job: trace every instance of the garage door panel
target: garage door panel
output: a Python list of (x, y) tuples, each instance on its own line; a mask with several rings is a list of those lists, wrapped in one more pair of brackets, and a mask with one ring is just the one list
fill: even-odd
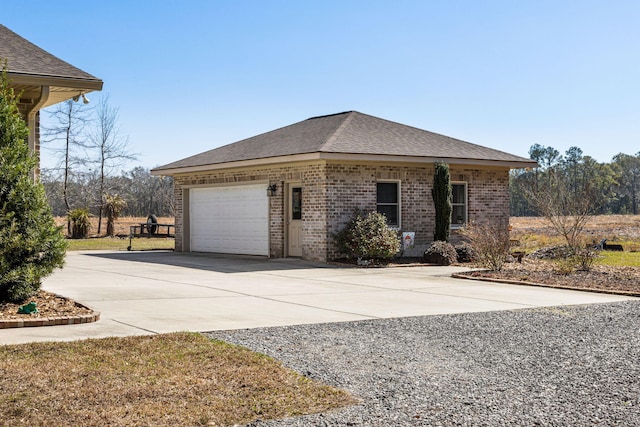
[(268, 200), (264, 184), (254, 185), (204, 188), (192, 189), (190, 195), (190, 218), (191, 251), (262, 255), (269, 256), (268, 229)]

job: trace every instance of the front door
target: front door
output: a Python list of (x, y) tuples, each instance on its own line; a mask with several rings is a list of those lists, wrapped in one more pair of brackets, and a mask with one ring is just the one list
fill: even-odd
[(302, 257), (302, 211), (303, 207), (302, 200), (302, 187), (298, 185), (290, 185), (288, 193), (287, 223), (288, 245), (287, 255), (293, 257)]

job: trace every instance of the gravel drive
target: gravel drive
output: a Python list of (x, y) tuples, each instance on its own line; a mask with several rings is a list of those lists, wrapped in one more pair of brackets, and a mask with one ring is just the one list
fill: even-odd
[(327, 413), (267, 422), (257, 421), (250, 426), (626, 426), (640, 425), (640, 301), (619, 303), (435, 316), (213, 332), (206, 335), (241, 345), (281, 360), (286, 365), (309, 377), (348, 390), (362, 401), (359, 405)]

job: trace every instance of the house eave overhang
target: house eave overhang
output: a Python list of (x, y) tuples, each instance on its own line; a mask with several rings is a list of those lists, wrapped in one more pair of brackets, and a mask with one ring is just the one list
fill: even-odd
[(514, 161), (460, 158), (411, 156), (360, 154), (315, 152), (311, 153), (298, 154), (229, 162), (177, 167), (157, 168), (151, 170), (151, 174), (157, 176), (171, 176), (228, 169), (252, 167), (261, 167), (279, 164), (305, 162), (322, 160), (329, 161), (362, 162), (377, 162), (411, 164), (430, 164), (441, 162), (456, 165), (505, 168), (510, 169), (531, 168), (539, 166), (535, 161)]
[(101, 79), (56, 76), (31, 74), (25, 73), (7, 72), (10, 82), (10, 87), (14, 88), (17, 94), (23, 99), (32, 101), (39, 98), (45, 87), (49, 92), (49, 98), (38, 108), (44, 108), (71, 99), (76, 96), (102, 90), (103, 84)]
[(7, 74), (12, 85), (39, 86), (51, 86), (64, 88), (94, 91), (101, 91), (103, 86), (103, 81), (98, 79), (87, 79), (58, 76), (52, 76), (13, 72), (9, 71)]

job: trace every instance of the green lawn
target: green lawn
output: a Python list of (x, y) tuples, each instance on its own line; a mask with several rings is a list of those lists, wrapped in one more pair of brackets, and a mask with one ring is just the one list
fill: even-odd
[[(116, 237), (112, 238), (106, 237), (101, 238), (73, 239), (66, 240), (69, 242), (68, 251), (89, 250), (127, 250), (129, 243), (129, 238), (120, 238)], [(170, 250), (174, 249), (174, 238), (134, 238), (132, 241), (132, 250), (136, 251), (143, 250)]]
[(596, 264), (620, 267), (625, 266), (640, 267), (640, 252), (628, 252), (600, 251), (600, 258), (596, 259)]

